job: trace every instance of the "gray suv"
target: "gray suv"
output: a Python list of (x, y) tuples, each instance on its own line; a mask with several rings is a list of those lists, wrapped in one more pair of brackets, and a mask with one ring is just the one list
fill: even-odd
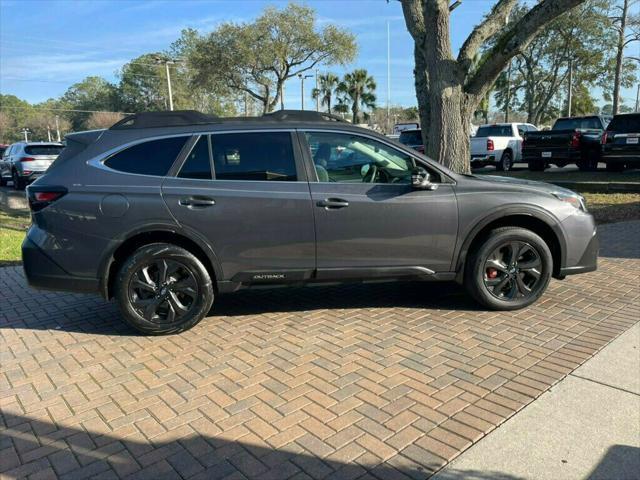
[(19, 190), (23, 190), (28, 183), (33, 181), (44, 173), (58, 156), (64, 147), (61, 143), (41, 142), (18, 142), (9, 146), (5, 151), (0, 161), (0, 186), (4, 186), (9, 181), (13, 182), (14, 189)]
[(211, 310), (215, 296), (253, 286), (377, 280), (456, 281), (465, 285), (470, 294), (487, 309), (510, 310), (528, 306), (542, 295), (551, 279), (595, 270), (598, 245), (594, 221), (580, 195), (552, 185), (501, 178), (458, 175), (412, 149), (376, 133), (315, 112), (282, 111), (256, 118), (217, 118), (190, 111), (145, 113), (129, 116), (107, 130), (68, 134), (66, 148), (45, 175), (27, 188), (33, 222), (23, 246), (24, 269), (31, 285), (38, 288), (101, 293), (106, 299), (116, 298), (126, 322), (148, 335), (181, 332), (197, 324)]

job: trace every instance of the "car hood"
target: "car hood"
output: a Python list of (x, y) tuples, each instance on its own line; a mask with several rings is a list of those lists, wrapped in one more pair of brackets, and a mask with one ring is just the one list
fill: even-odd
[(475, 178), (488, 183), (497, 184), (508, 186), (521, 187), (526, 187), (533, 190), (546, 193), (561, 192), (567, 194), (576, 195), (576, 193), (570, 190), (553, 184), (537, 181), (508, 177), (489, 175), (476, 175)]

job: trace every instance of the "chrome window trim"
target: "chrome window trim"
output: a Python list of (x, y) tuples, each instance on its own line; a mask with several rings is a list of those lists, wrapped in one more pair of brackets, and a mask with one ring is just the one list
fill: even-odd
[(154, 175), (134, 173), (117, 170), (109, 167), (104, 164), (108, 159), (121, 152), (127, 149), (140, 144), (163, 139), (182, 137), (186, 137), (185, 144), (194, 136), (192, 133), (181, 133), (177, 134), (167, 134), (141, 138), (120, 145), (111, 149), (110, 149), (95, 157), (86, 161), (87, 165), (112, 173), (127, 175), (133, 175), (141, 177), (154, 178), (167, 178), (177, 160), (181, 157), (182, 149), (177, 155), (168, 171), (166, 175)]

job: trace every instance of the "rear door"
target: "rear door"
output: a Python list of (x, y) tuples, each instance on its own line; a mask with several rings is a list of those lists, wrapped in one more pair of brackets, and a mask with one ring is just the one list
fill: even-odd
[(162, 188), (164, 198), (172, 214), (183, 227), (195, 232), (209, 243), (221, 264), (225, 280), (251, 283), (295, 281), (309, 277), (315, 268), (315, 235), (310, 193), (297, 142), (293, 142), (293, 132), (284, 130), (238, 131), (200, 135), (181, 166), (164, 181)]
[(411, 173), (416, 161), (413, 157), (375, 138), (343, 131), (308, 130), (300, 133), (300, 140), (310, 165), (314, 165), (317, 176), (310, 184), (316, 225), (318, 278), (392, 276), (449, 271), (456, 240), (457, 226), (457, 204), (452, 184), (434, 174), (433, 181), (440, 182), (436, 190), (414, 190), (411, 186)]

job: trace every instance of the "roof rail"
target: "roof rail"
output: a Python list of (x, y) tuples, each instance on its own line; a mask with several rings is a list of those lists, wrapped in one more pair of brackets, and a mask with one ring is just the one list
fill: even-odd
[(129, 115), (111, 126), (109, 130), (124, 130), (133, 129), (198, 125), (229, 122), (257, 122), (316, 122), (323, 121), (348, 122), (339, 116), (324, 112), (296, 110), (282, 110), (264, 114), (259, 117), (218, 117), (214, 115), (209, 115), (193, 110), (144, 112)]
[(204, 114), (194, 110), (181, 110), (179, 111), (171, 111), (143, 112), (130, 115), (127, 116), (110, 127), (110, 130), (116, 130), (138, 128), (148, 128), (178, 126), (204, 124), (217, 122), (220, 120), (217, 116)]
[(263, 114), (263, 118), (266, 118), (281, 121), (328, 121), (347, 122), (344, 119), (336, 115), (329, 113), (304, 110), (280, 110), (273, 112)]

